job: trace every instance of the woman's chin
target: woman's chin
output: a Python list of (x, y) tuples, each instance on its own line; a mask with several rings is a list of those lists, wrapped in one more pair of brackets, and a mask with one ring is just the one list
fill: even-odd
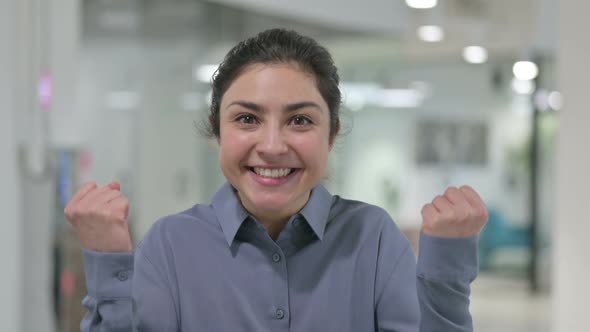
[(279, 199), (273, 198), (275, 199), (270, 199), (262, 200), (254, 202), (255, 208), (260, 211), (275, 213), (279, 213), (283, 211), (289, 210), (290, 205), (289, 200)]

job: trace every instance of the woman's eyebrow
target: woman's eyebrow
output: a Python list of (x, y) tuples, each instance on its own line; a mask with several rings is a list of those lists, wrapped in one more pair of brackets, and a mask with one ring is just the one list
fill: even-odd
[[(303, 108), (314, 108), (321, 112), (323, 111), (320, 106), (316, 103), (312, 101), (303, 101), (298, 103), (289, 104), (285, 106), (284, 110), (288, 112), (293, 112)], [(259, 113), (265, 111), (264, 107), (252, 102), (240, 100), (232, 102), (225, 108), (228, 108), (235, 105), (240, 106)]]
[(259, 105), (252, 102), (238, 100), (231, 103), (226, 107), (226, 109), (234, 105), (237, 105), (251, 110), (257, 112), (262, 112), (264, 108)]
[(311, 108), (315, 108), (319, 111), (321, 112), (322, 110), (320, 106), (314, 102), (310, 101), (302, 101), (304, 102), (299, 102), (292, 104), (288, 104), (285, 108), (286, 112), (290, 112), (298, 110), (302, 108), (306, 108), (310, 107)]

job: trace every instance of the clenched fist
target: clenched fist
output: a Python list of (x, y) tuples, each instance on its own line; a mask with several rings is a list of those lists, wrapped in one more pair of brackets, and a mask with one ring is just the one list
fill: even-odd
[(468, 186), (463, 186), (459, 188), (450, 187), (445, 191), (444, 195), (439, 195), (430, 203), (425, 205), (422, 210), (422, 232), (428, 235), (432, 236), (453, 238), (468, 237), (479, 235), (488, 220), (488, 212), (484, 203), (476, 191), (472, 188)]
[(128, 200), (120, 191), (120, 183), (113, 182), (106, 186), (99, 187), (95, 182), (89, 182), (84, 184), (67, 205), (64, 211), (66, 217), (74, 229), (84, 248), (101, 252), (129, 252), (133, 250), (133, 244), (130, 235), (127, 222), (129, 210), (129, 204)]

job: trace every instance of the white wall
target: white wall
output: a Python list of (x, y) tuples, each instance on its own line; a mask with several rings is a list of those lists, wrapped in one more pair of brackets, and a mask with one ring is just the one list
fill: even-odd
[[(79, 112), (84, 113), (82, 146), (91, 154), (93, 162), (91, 178), (102, 184), (115, 179), (123, 182), (122, 190), (129, 196), (131, 204), (130, 221), (138, 241), (159, 217), (189, 208), (197, 202), (207, 202), (208, 196), (201, 198), (203, 191), (202, 174), (205, 174), (201, 153), (204, 148), (204, 140), (195, 129), (194, 122), (201, 120), (200, 112), (188, 112), (182, 108), (182, 94), (198, 91), (192, 75), (193, 58), (198, 51), (194, 41), (187, 39), (172, 45), (163, 41), (142, 42), (140, 36), (122, 40), (102, 41), (90, 38), (84, 41), (81, 57)], [(113, 107), (107, 102), (109, 93), (133, 93), (135, 100), (128, 109)]]
[(189, 43), (184, 47), (179, 46), (171, 47), (164, 43), (147, 45), (142, 50), (147, 64), (160, 61), (160, 66), (147, 67), (142, 76), (144, 81), (141, 91), (142, 99), (136, 132), (138, 141), (136, 177), (137, 203), (136, 210), (138, 235), (145, 233), (154, 221), (163, 216), (190, 208), (196, 203), (208, 203), (209, 197), (203, 195), (204, 177), (213, 177), (212, 173), (207, 174), (203, 169), (206, 160), (202, 160), (205, 142), (194, 126), (194, 122), (202, 120), (203, 112), (188, 112), (182, 109), (181, 101), (183, 94), (197, 90), (192, 75), (192, 62), (189, 56), (195, 53), (195, 46)]
[(558, 64), (557, 68), (559, 84), (564, 96), (564, 108), (560, 115), (558, 150), (556, 161), (557, 169), (557, 185), (553, 259), (555, 264), (554, 275), (554, 296), (553, 301), (554, 325), (553, 330), (557, 332), (586, 331), (590, 325), (587, 300), (590, 296), (590, 284), (588, 280), (590, 269), (588, 262), (590, 226), (588, 208), (590, 204), (590, 174), (590, 154), (588, 150), (590, 114), (588, 110), (588, 80), (590, 76), (590, 44), (587, 38), (581, 37), (580, 32), (590, 30), (590, 24), (586, 16), (590, 9), (590, 3), (573, 0), (561, 0), (560, 5), (560, 45), (557, 58)]
[[(6, 272), (0, 278), (2, 300), (0, 304), (0, 321), (4, 331), (53, 331), (52, 284), (52, 250), (53, 222), (55, 217), (54, 190), (51, 171), (48, 167), (46, 149), (51, 143), (49, 137), (52, 115), (61, 128), (52, 131), (58, 135), (68, 134), (73, 127), (72, 117), (74, 93), (71, 78), (76, 74), (74, 45), (77, 41), (75, 23), (78, 17), (76, 9), (77, 0), (54, 0), (50, 2), (38, 0), (0, 0), (0, 128), (0, 172), (1, 176), (0, 199), (4, 220), (0, 240), (0, 251)], [(42, 73), (53, 73), (54, 109), (48, 112), (41, 111), (38, 101), (37, 82)], [(30, 319), (30, 313), (34, 313), (35, 319)]]
[(19, 174), (17, 166), (17, 158), (15, 124), (16, 124), (15, 115), (17, 111), (17, 92), (14, 82), (18, 80), (16, 69), (16, 57), (18, 53), (16, 39), (16, 20), (15, 16), (17, 0), (9, 0), (0, 2), (0, 74), (0, 126), (0, 172), (2, 179), (0, 187), (0, 208), (2, 212), (2, 230), (0, 234), (0, 259), (3, 263), (4, 272), (0, 276), (0, 293), (2, 297), (0, 304), (0, 321), (4, 331), (20, 331), (20, 312), (21, 270), (22, 258), (20, 249), (21, 241), (20, 193), (18, 184)]

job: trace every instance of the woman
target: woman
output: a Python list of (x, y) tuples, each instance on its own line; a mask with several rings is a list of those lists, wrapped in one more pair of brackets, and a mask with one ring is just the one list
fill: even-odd
[(220, 166), (227, 180), (207, 205), (198, 204), (183, 212), (163, 218), (154, 224), (140, 245), (134, 250), (126, 222), (129, 204), (116, 182), (100, 187), (93, 183), (85, 184), (66, 207), (65, 213), (80, 238), (84, 249), (88, 294), (84, 301), (88, 313), (80, 326), (83, 331), (130, 331), (133, 327), (140, 331), (467, 331), (473, 329), (469, 312), (469, 285), (477, 273), (477, 237), (487, 219), (487, 210), (476, 192), (469, 187), (451, 188), (422, 209), (423, 221), (418, 268), (409, 243), (384, 210), (365, 203), (347, 200), (331, 194), (320, 183), (326, 168), (328, 156), (340, 128), (339, 115), (340, 96), (338, 74), (329, 53), (312, 39), (282, 29), (273, 29), (241, 42), (228, 53), (214, 78), (210, 119), (211, 133), (218, 141)]

